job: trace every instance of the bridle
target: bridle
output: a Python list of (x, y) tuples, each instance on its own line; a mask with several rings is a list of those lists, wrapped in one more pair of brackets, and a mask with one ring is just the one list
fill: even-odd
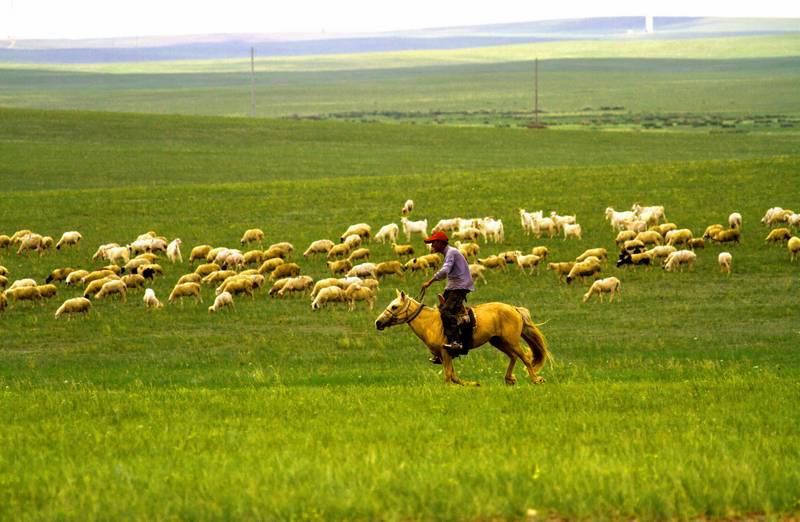
[(400, 319), (402, 314), (406, 313), (414, 300), (408, 296), (406, 304), (399, 312), (395, 313), (387, 309), (386, 311), (389, 315), (393, 325), (400, 324), (409, 324), (419, 316), (425, 307), (425, 305), (421, 302), (424, 297), (426, 289), (422, 289), (418, 299), (419, 303), (419, 307), (408, 317), (403, 320)]

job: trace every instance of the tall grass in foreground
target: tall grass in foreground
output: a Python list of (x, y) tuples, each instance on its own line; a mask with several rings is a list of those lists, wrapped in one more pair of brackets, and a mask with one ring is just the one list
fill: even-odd
[[(338, 236), (349, 224), (365, 221), (376, 227), (399, 218), (399, 208), (408, 196), (417, 202), (414, 219), (493, 215), (506, 223), (506, 242), (481, 246), (481, 255), (545, 244), (556, 261), (571, 259), (590, 246), (613, 248), (613, 233), (602, 215), (606, 205), (624, 209), (634, 202), (664, 204), (669, 219), (698, 233), (736, 209), (745, 217), (742, 245), (706, 246), (692, 271), (603, 269), (622, 280), (622, 302), (580, 304), (586, 284), (559, 285), (552, 273), (491, 272), (469, 302), (500, 300), (529, 307), (550, 342), (555, 361), (543, 370), (548, 383), (533, 387), (519, 370), (515, 388), (502, 384), (507, 359), (488, 345), (455, 362), (461, 376), (481, 382), (479, 389), (445, 387), (439, 367), (429, 365), (425, 348), (404, 325), (379, 333), (372, 324), (379, 310), (331, 308), (312, 313), (307, 297), (238, 299), (235, 311), (207, 314), (213, 290), (204, 287), (202, 306), (187, 302), (149, 313), (133, 291), (128, 303), (96, 302), (88, 318), (56, 322), (52, 314), (60, 301), (81, 291), (61, 287), (55, 302), (12, 305), (0, 317), (0, 519), (68, 519), (522, 519), (529, 508), (552, 517), (618, 519), (789, 517), (800, 511), (798, 307), (799, 272), (784, 248), (765, 246), (759, 219), (769, 206), (793, 207), (800, 198), (800, 167), (795, 137), (714, 136), (544, 135), (497, 129), (434, 129), (299, 123), (3, 111), (0, 142), (0, 171), (8, 192), (0, 211), (0, 234), (24, 227), (52, 235), (77, 227), (85, 235), (83, 246), (28, 259), (0, 249), (0, 262), (16, 277), (43, 279), (56, 266), (88, 267), (97, 244), (127, 240), (149, 229), (184, 240), (184, 258), (193, 243), (235, 246), (244, 228), (264, 227), (268, 242), (293, 241), (302, 271), (317, 279), (328, 275), (322, 259), (303, 259), (298, 253), (313, 239)], [(519, 207), (575, 213), (584, 228), (583, 242), (524, 236), (516, 212)], [(376, 308), (387, 305), (397, 287), (416, 294), (425, 275), (384, 279)], [(187, 266), (163, 262), (166, 274), (151, 285), (162, 300)], [(715, 255), (725, 248), (734, 254), (734, 274), (720, 275)], [(372, 261), (391, 258), (389, 246), (372, 244)]]

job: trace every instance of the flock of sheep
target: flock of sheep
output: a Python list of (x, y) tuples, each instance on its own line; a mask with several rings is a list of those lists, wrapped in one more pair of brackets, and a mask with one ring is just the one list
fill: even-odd
[[(414, 205), (409, 199), (402, 209), (400, 223), (385, 224), (373, 235), (371, 226), (363, 222), (348, 227), (335, 242), (327, 238), (311, 242), (302, 254), (304, 264), (315, 263), (331, 272), (330, 277), (313, 280), (292, 259), (295, 247), (286, 241), (263, 247), (265, 235), (259, 228), (245, 231), (237, 248), (203, 245), (193, 247), (186, 263), (182, 257), (180, 239), (169, 240), (151, 231), (141, 235), (128, 244), (108, 243), (99, 246), (85, 268), (60, 267), (52, 270), (43, 285), (28, 276), (15, 279), (9, 284), (10, 272), (0, 265), (0, 312), (20, 301), (40, 302), (58, 295), (60, 286), (83, 288), (81, 296), (66, 299), (55, 311), (55, 318), (89, 312), (92, 302), (114, 297), (125, 303), (130, 292), (143, 290), (142, 304), (155, 310), (165, 307), (151, 286), (154, 279), (164, 277), (163, 263), (189, 267), (189, 271), (177, 279), (166, 301), (173, 304), (186, 297), (202, 303), (202, 285), (215, 285), (214, 302), (208, 308), (209, 314), (234, 305), (235, 298), (254, 295), (269, 286), (268, 295), (279, 299), (291, 294), (309, 295), (312, 310), (335, 303), (344, 303), (350, 311), (362, 300), (372, 311), (381, 277), (436, 270), (443, 258), (411, 243), (413, 236), (423, 237), (438, 230), (445, 231), (468, 260), (473, 279), (486, 283), (485, 271), (516, 265), (521, 272), (534, 273), (551, 254), (547, 246), (536, 246), (528, 251), (509, 250), (480, 258), (481, 245), (506, 243), (503, 221), (489, 217), (440, 219), (429, 231), (427, 220), (410, 220)], [(731, 213), (727, 226), (712, 224), (697, 238), (690, 229), (668, 222), (662, 206), (643, 207), (635, 203), (631, 210), (619, 212), (609, 206), (604, 215), (616, 234), (617, 267), (661, 265), (666, 271), (682, 270), (684, 266), (692, 267), (697, 257), (695, 252), (709, 241), (719, 244), (740, 243), (742, 232), (742, 215)], [(556, 274), (559, 281), (592, 278), (592, 284), (582, 298), (584, 302), (596, 294), (602, 302), (604, 294), (621, 297), (621, 282), (617, 277), (597, 278), (610, 257), (607, 248), (589, 248), (574, 260), (547, 263), (547, 268)], [(582, 228), (576, 217), (519, 209), (520, 223), (525, 236), (582, 240)], [(29, 230), (21, 230), (10, 236), (0, 235), (0, 253), (15, 248), (18, 256), (42, 255), (51, 249), (76, 248), (83, 239), (78, 231), (65, 232), (58, 242)], [(761, 222), (771, 227), (765, 242), (786, 242), (792, 262), (800, 252), (800, 239), (792, 234), (800, 225), (800, 215), (777, 207), (768, 210)], [(392, 259), (376, 262), (368, 261), (373, 254), (367, 245), (371, 241), (391, 245)], [(717, 255), (721, 271), (731, 274), (733, 256), (727, 251)], [(261, 248), (241, 250), (256, 244)], [(405, 242), (399, 244), (401, 229)]]

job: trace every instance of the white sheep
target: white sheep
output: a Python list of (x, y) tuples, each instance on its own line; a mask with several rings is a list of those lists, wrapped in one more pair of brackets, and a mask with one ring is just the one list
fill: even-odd
[(103, 299), (112, 294), (118, 294), (122, 303), (126, 303), (126, 297), (127, 287), (124, 281), (120, 280), (111, 280), (104, 283), (98, 292), (93, 296), (97, 300)]
[(673, 271), (678, 268), (682, 269), (683, 265), (687, 265), (691, 269), (696, 259), (696, 254), (690, 250), (678, 250), (670, 254), (667, 258), (663, 267), (667, 271)]
[(314, 283), (313, 279), (309, 276), (302, 275), (294, 277), (287, 278), (281, 287), (277, 292), (278, 297), (282, 298), (287, 292), (306, 292)]
[(227, 291), (224, 291), (217, 295), (213, 304), (214, 305), (209, 306), (208, 311), (209, 314), (219, 311), (222, 307), (229, 306), (235, 309), (235, 307), (232, 294)]
[(311, 308), (314, 310), (320, 309), (324, 304), (331, 302), (345, 302), (346, 300), (345, 294), (343, 290), (337, 286), (331, 286), (320, 289), (316, 296), (311, 303)]
[(594, 281), (589, 290), (583, 295), (583, 302), (588, 301), (592, 295), (597, 294), (601, 303), (603, 300), (603, 296), (606, 292), (610, 294), (609, 302), (613, 302), (615, 291), (619, 299), (621, 299), (621, 284), (619, 279), (613, 276)]
[(62, 304), (55, 312), (55, 318), (57, 319), (64, 314), (68, 314), (68, 318), (71, 318), (73, 314), (80, 313), (88, 313), (91, 306), (89, 299), (82, 297), (75, 297), (77, 298), (66, 299)]
[(131, 249), (128, 245), (123, 247), (110, 247), (104, 251), (103, 255), (109, 262), (114, 263), (121, 261), (127, 264), (130, 260)]
[(729, 227), (732, 229), (737, 229), (741, 228), (742, 224), (742, 217), (740, 213), (734, 212), (729, 215), (728, 219), (729, 223)]
[(399, 229), (398, 225), (394, 223), (390, 223), (381, 227), (377, 234), (376, 234), (374, 239), (384, 244), (387, 240), (391, 243), (397, 242), (396, 241), (399, 233)]
[(177, 299), (182, 297), (193, 296), (197, 302), (202, 302), (202, 298), (200, 292), (200, 283), (184, 283), (176, 285), (171, 292), (168, 299), (169, 303), (173, 303)]
[(439, 220), (435, 226), (431, 230), (432, 234), (438, 231), (451, 232), (459, 229), (459, 218), (447, 218)]
[(632, 220), (636, 218), (636, 215), (634, 211), (624, 211), (620, 212), (616, 211), (611, 207), (606, 207), (605, 213), (606, 221), (607, 219), (615, 230), (623, 230), (624, 228), (623, 223), (627, 220)]
[(181, 238), (176, 238), (168, 244), (166, 252), (167, 257), (173, 264), (177, 262), (183, 263), (180, 247), (182, 243)]
[(533, 230), (534, 233), (537, 238), (541, 238), (543, 233), (547, 231), (548, 238), (552, 238), (556, 235), (557, 231), (557, 227), (555, 221), (551, 218), (547, 217), (537, 218), (534, 215)]
[(36, 251), (40, 256), (45, 248), (44, 243), (44, 237), (35, 233), (31, 233), (23, 236), (20, 240), (20, 245), (16, 255), (21, 255), (23, 251), (27, 255), (31, 250)]
[(315, 254), (327, 254), (331, 249), (334, 245), (333, 241), (326, 239), (320, 239), (312, 242), (303, 254), (303, 257), (308, 257)]
[(401, 215), (403, 216), (407, 216), (412, 212), (414, 207), (414, 203), (413, 200), (409, 199), (404, 203), (403, 209), (402, 207), (401, 211)]
[(538, 272), (539, 263), (543, 258), (535, 254), (529, 254), (527, 255), (518, 255), (516, 258), (516, 262), (519, 268), (524, 271), (525, 267), (529, 269), (529, 274), (533, 274), (534, 268)]
[(420, 234), (423, 238), (427, 237), (428, 222), (427, 219), (423, 220), (415, 221), (411, 221), (404, 217), (400, 219), (407, 241), (410, 241), (412, 234), (416, 233)]
[(489, 242), (500, 243), (504, 242), (504, 228), (502, 220), (497, 220), (487, 217), (478, 221), (478, 228), (483, 236), (484, 242)]
[(69, 231), (63, 233), (60, 239), (56, 245), (56, 249), (60, 250), (61, 246), (73, 245), (77, 245), (82, 239), (82, 235), (77, 231)]
[(488, 284), (484, 274), (486, 270), (485, 266), (475, 263), (468, 265), (471, 277), (473, 281), (477, 281), (478, 279), (483, 280), (484, 284)]
[(728, 252), (721, 252), (718, 256), (718, 263), (720, 267), (721, 272), (730, 275), (732, 268), (732, 255)]
[(340, 237), (341, 242), (347, 237), (353, 234), (356, 234), (360, 236), (364, 239), (369, 239), (371, 236), (371, 228), (368, 224), (364, 223), (359, 223), (349, 226), (348, 228)]
[(362, 263), (352, 267), (346, 274), (347, 277), (369, 277), (377, 280), (377, 269), (375, 263)]
[(580, 224), (563, 223), (562, 228), (564, 235), (564, 240), (568, 239), (569, 237), (573, 237), (579, 240), (583, 239), (582, 238), (582, 229)]

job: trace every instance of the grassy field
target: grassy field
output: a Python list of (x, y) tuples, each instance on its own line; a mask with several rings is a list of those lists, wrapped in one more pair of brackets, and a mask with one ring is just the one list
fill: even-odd
[[(467, 125), (527, 125), (533, 109), (533, 59), (539, 58), (539, 100), (543, 120), (556, 127), (660, 128), (797, 131), (800, 121), (800, 101), (796, 94), (800, 85), (800, 37), (792, 35), (706, 39), (560, 42), (459, 50), (258, 59), (256, 70), (256, 117), (297, 117)], [(247, 116), (250, 111), (250, 65), (248, 60), (54, 66), (0, 65), (0, 107), (235, 116)]]
[[(383, 279), (375, 310), (334, 308), (312, 312), (307, 297), (238, 299), (235, 311), (208, 315), (213, 288), (204, 288), (202, 305), (187, 302), (149, 313), (133, 291), (127, 303), (96, 301), (88, 319), (54, 320), (57, 304), (81, 290), (61, 287), (56, 298), (40, 306), (20, 303), (0, 314), (0, 519), (328, 519), (447, 520), (524, 519), (531, 508), (544, 518), (655, 519), (783, 518), (800, 516), (800, 361), (798, 357), (800, 264), (791, 264), (786, 248), (763, 244), (767, 229), (757, 222), (768, 207), (797, 208), (800, 197), (800, 145), (796, 133), (600, 133), (113, 114), (2, 109), (0, 115), (1, 234), (27, 228), (57, 237), (74, 228), (84, 233), (83, 246), (28, 259), (0, 249), (0, 263), (16, 277), (43, 279), (55, 266), (92, 267), (91, 256), (101, 242), (128, 242), (147, 229), (184, 241), (184, 259), (194, 244), (236, 246), (245, 228), (263, 227), (268, 242), (291, 241), (297, 250), (293, 259), (314, 279), (328, 276), (323, 261), (298, 255), (312, 239), (338, 237), (349, 224), (399, 222), (399, 209), (407, 197), (416, 200), (416, 219), (494, 215), (506, 223), (506, 243), (481, 246), (482, 255), (546, 244), (554, 261), (569, 260), (591, 246), (613, 247), (614, 234), (603, 217), (605, 207), (626, 208), (635, 202), (664, 205), (669, 219), (698, 233), (737, 210), (744, 216), (744, 243), (726, 247), (734, 256), (733, 276), (720, 275), (713, 244), (698, 252), (696, 269), (681, 273), (603, 268), (622, 280), (622, 302), (580, 304), (586, 284), (559, 284), (552, 273), (492, 272), (470, 302), (502, 301), (529, 307), (549, 342), (555, 360), (542, 371), (548, 383), (533, 387), (518, 369), (518, 386), (504, 385), (505, 356), (486, 346), (455, 363), (461, 377), (481, 382), (481, 388), (445, 387), (439, 367), (429, 365), (425, 348), (405, 326), (378, 333), (372, 323), (398, 288), (417, 294), (422, 275)], [(583, 241), (526, 238), (519, 225), (517, 208), (575, 213), (584, 228)], [(152, 285), (162, 301), (187, 266), (164, 263), (166, 274)], [(392, 258), (388, 245), (369, 244), (373, 261)]]

